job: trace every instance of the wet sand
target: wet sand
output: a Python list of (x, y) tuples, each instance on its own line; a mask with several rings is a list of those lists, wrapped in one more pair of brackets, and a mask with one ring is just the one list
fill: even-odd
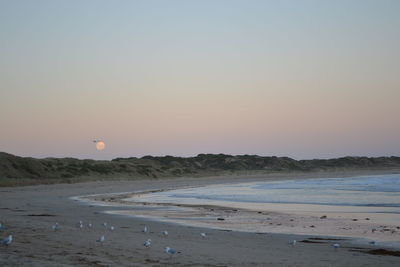
[[(159, 221), (191, 226), (225, 230), (265, 233), (305, 234), (327, 236), (342, 236), (355, 239), (358, 244), (367, 244), (373, 241), (381, 246), (400, 248), (400, 219), (399, 208), (375, 207), (292, 204), (264, 203), (222, 201), (207, 199), (176, 198), (158, 194), (162, 193), (175, 194), (174, 190), (170, 193), (166, 189), (133, 193), (109, 194), (90, 196), (84, 196), (76, 198), (82, 201), (96, 205), (106, 205), (135, 208), (128, 210), (111, 210), (106, 213), (136, 217), (145, 218)], [(213, 185), (214, 187), (223, 189), (224, 185)], [(203, 190), (207, 191), (207, 185)]]
[[(96, 182), (77, 184), (67, 184), (9, 188), (0, 188), (1, 199), (0, 206), (0, 220), (8, 228), (1, 231), (1, 238), (12, 233), (15, 239), (10, 247), (0, 246), (0, 266), (168, 266), (172, 265), (181, 266), (373, 266), (400, 266), (400, 258), (395, 249), (382, 249), (378, 246), (363, 244), (359, 245), (340, 237), (335, 238), (316, 235), (312, 233), (302, 235), (244, 232), (186, 226), (158, 221), (107, 214), (108, 210), (130, 210), (126, 207), (118, 207), (87, 205), (71, 199), (70, 197), (97, 194), (158, 190), (223, 183), (273, 179), (298, 178), (310, 177), (310, 175), (299, 175), (289, 174), (279, 175), (244, 177), (221, 177), (186, 179), (181, 178), (177, 179), (107, 182)], [(166, 245), (177, 249), (179, 253), (171, 258), (162, 251)], [(147, 238), (152, 238), (152, 245), (148, 250), (141, 245)], [(101, 225), (104, 221), (115, 227), (114, 231), (107, 230)], [(103, 233), (107, 239), (102, 246), (96, 241)], [(54, 232), (51, 228), (56, 221), (60, 224), (61, 230)], [(169, 233), (169, 237), (163, 237), (160, 233), (166, 229)], [(80, 229), (77, 225), (81, 219), (86, 227)], [(149, 233), (141, 232), (145, 224), (149, 227)], [(295, 247), (287, 244), (294, 239), (298, 240)], [(335, 243), (340, 243), (341, 247), (336, 250), (331, 246)], [(205, 232), (209, 235), (205, 238), (200, 237), (200, 232)], [(86, 226), (89, 222), (93, 224), (92, 230)], [(317, 178), (324, 175), (315, 174)]]

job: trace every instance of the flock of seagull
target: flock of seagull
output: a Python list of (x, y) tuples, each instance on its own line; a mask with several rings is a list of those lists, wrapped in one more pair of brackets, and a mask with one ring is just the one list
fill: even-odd
[[(171, 256), (177, 254), (177, 250), (170, 247), (165, 247), (163, 251)], [(146, 248), (150, 248), (152, 244), (152, 241), (149, 237), (142, 245)], [(101, 225), (106, 229), (109, 229), (110, 231), (114, 231), (115, 227), (111, 225), (109, 228), (107, 222), (105, 222)], [(106, 239), (105, 234), (103, 234), (96, 242), (100, 243), (102, 246)], [(53, 231), (57, 231), (61, 229), (59, 224), (56, 222), (52, 227)], [(165, 230), (161, 232), (161, 236), (167, 237), (169, 232)], [(83, 229), (84, 225), (82, 221), (78, 221), (78, 228)], [(149, 232), (149, 228), (145, 225), (142, 231), (143, 233), (147, 233)], [(208, 235), (204, 232), (199, 235), (204, 238)], [(87, 226), (88, 228), (92, 228), (93, 226), (90, 222)]]
[[(11, 235), (6, 236), (1, 242), (2, 245), (7, 246), (11, 245), (13, 241), (13, 236)], [(173, 248), (169, 247), (165, 247), (164, 252), (171, 256), (175, 255), (177, 254), (177, 250)], [(57, 222), (50, 228), (55, 232), (61, 230), (61, 225)], [(152, 240), (149, 238), (142, 244), (146, 248), (150, 248), (152, 244)], [(116, 227), (112, 226), (108, 227), (107, 221), (101, 225), (107, 230), (114, 231)], [(105, 233), (96, 241), (102, 245), (106, 240)], [(83, 229), (85, 227), (83, 221), (79, 221), (76, 226), (80, 229)], [(149, 228), (145, 225), (142, 231), (144, 234), (149, 233)], [(298, 242), (295, 240), (291, 240), (288, 244), (294, 247)], [(162, 237), (166, 237), (170, 234), (165, 230), (161, 232)], [(336, 250), (340, 248), (340, 244), (336, 243), (331, 246)], [(207, 238), (207, 233), (203, 232), (199, 234), (203, 238)], [(0, 230), (6, 230), (4, 224), (0, 223)], [(85, 226), (90, 229), (93, 228), (92, 223), (89, 223)], [(375, 245), (375, 240), (369, 243)]]
[[(6, 236), (1, 242), (2, 245), (7, 246), (11, 245), (13, 241), (13, 236), (11, 235)], [(176, 249), (167, 246), (167, 247), (164, 248), (164, 252), (171, 256), (175, 255), (178, 253)], [(51, 229), (55, 232), (60, 231), (61, 227), (59, 223), (57, 221), (56, 223), (52, 225)], [(106, 230), (114, 231), (115, 227), (111, 225), (109, 228), (107, 222), (105, 222), (101, 224), (105, 229)], [(142, 244), (146, 248), (150, 248), (152, 244), (152, 240), (149, 238)], [(106, 241), (106, 237), (104, 233), (96, 242), (100, 243), (102, 246), (105, 241)], [(77, 224), (77, 228), (82, 229), (85, 227), (83, 221), (79, 221)], [(144, 233), (149, 233), (149, 229), (148, 226), (144, 226), (143, 230), (141, 231)], [(161, 232), (162, 237), (166, 237), (170, 234), (165, 230)], [(94, 227), (92, 223), (89, 223), (85, 226), (90, 229)], [(6, 229), (4, 225), (5, 224), (0, 223), (0, 230), (4, 230)], [(199, 234), (202, 238), (206, 238), (207, 234), (203, 232)]]

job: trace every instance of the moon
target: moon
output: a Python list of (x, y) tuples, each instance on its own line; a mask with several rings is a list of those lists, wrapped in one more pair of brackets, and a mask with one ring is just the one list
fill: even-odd
[(105, 144), (103, 141), (100, 141), (96, 142), (96, 149), (99, 151), (104, 150), (106, 145)]

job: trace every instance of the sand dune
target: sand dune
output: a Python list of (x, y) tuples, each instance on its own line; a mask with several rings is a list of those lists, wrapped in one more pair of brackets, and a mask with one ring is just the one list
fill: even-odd
[(379, 157), (375, 158), (361, 157), (348, 157), (333, 159), (296, 160), (286, 157), (263, 157), (255, 155), (246, 155), (236, 156), (221, 154), (200, 154), (194, 157), (185, 158), (168, 156), (162, 157), (147, 156), (140, 158), (117, 158), (110, 161), (92, 160), (83, 160), (71, 158), (49, 158), (39, 159), (15, 156), (7, 153), (0, 152), (0, 186), (12, 186), (57, 183), (71, 183), (98, 180), (128, 180), (165, 178), (172, 177), (200, 177), (220, 175), (243, 175), (296, 172), (301, 173), (342, 171), (363, 171), (400, 169), (400, 157)]

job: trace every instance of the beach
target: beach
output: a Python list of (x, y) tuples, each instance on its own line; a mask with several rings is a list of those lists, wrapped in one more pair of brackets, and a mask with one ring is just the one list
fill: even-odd
[[(303, 234), (292, 234), (289, 225), (287, 233), (243, 231), (207, 228), (203, 225), (193, 226), (166, 222), (139, 217), (123, 216), (109, 213), (125, 212), (130, 208), (114, 202), (119, 199), (104, 199), (107, 205), (94, 205), (77, 200), (76, 196), (103, 195), (125, 192), (141, 192), (253, 181), (313, 178), (311, 177), (351, 176), (355, 173), (329, 173), (297, 174), (289, 173), (252, 176), (164, 179), (129, 181), (97, 182), (1, 188), (0, 221), (7, 227), (0, 232), (2, 237), (12, 233), (14, 240), (10, 247), (0, 246), (1, 256), (0, 265), (5, 266), (143, 266), (300, 266), (398, 266), (400, 262), (398, 249), (369, 244), (360, 244), (345, 235), (346, 231), (337, 232), (337, 236), (316, 234), (312, 230), (321, 228), (326, 219), (316, 218), (314, 222), (308, 221), (310, 231)], [(280, 224), (285, 225), (290, 218), (283, 218), (278, 211), (270, 211), (268, 214), (277, 229)], [(177, 249), (178, 253), (171, 257), (162, 250), (167, 246)], [(146, 248), (142, 245), (149, 237), (153, 240), (150, 248)], [(60, 231), (53, 231), (52, 227), (57, 221), (60, 226)], [(164, 229), (169, 232), (168, 238), (161, 235)], [(96, 242), (104, 234), (105, 243)], [(142, 233), (144, 226), (148, 226), (148, 233)], [(205, 239), (199, 235), (203, 232), (208, 233)], [(339, 242), (340, 247), (335, 249), (331, 246)], [(294, 240), (298, 241), (295, 246), (288, 244)], [(78, 225), (79, 221), (83, 222), (82, 230)], [(108, 226), (114, 226), (115, 230), (111, 231)], [(215, 207), (214, 212), (222, 212)], [(102, 226), (107, 221), (108, 228)], [(86, 227), (90, 222), (94, 227)], [(350, 223), (362, 223), (357, 220)], [(211, 211), (206, 210), (203, 216)], [(233, 212), (225, 209), (223, 212)], [(295, 221), (291, 224), (300, 224)]]

